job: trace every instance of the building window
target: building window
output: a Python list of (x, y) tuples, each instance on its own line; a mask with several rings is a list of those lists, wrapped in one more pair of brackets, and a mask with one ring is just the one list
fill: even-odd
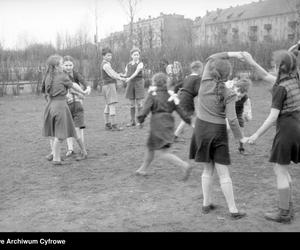
[(295, 37), (295, 34), (288, 34), (288, 40), (293, 41), (294, 41)]
[(233, 39), (236, 40), (240, 39), (239, 38), (239, 32), (238, 28), (232, 28)]
[(258, 40), (257, 34), (258, 28), (257, 26), (250, 26), (249, 33), (249, 37), (250, 41), (253, 41), (254, 42)]
[(265, 24), (264, 27), (265, 30), (269, 32), (272, 28), (272, 25), (270, 24)]
[(263, 33), (265, 33), (264, 36), (264, 41), (269, 42), (273, 41), (272, 40), (271, 32), (272, 26), (271, 24), (265, 24), (264, 27), (265, 32)]
[(233, 14), (229, 14), (227, 17), (227, 19), (230, 19), (231, 18)]
[(295, 30), (297, 25), (297, 21), (290, 21), (289, 20), (288, 25), (292, 30)]
[(228, 30), (224, 28), (222, 28), (221, 30), (220, 28), (219, 37), (220, 38), (219, 41), (221, 41), (223, 43), (227, 43), (227, 36)]

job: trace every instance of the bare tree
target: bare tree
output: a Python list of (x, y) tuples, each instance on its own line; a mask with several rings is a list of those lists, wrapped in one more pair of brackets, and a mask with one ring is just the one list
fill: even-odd
[(56, 49), (59, 51), (64, 48), (61, 46), (63, 45), (63, 41), (62, 36), (61, 34), (57, 32), (56, 37)]
[[(94, 40), (96, 52), (96, 59), (95, 57), (96, 63), (95, 62), (96, 67), (95, 78), (93, 82), (93, 89), (97, 89), (97, 87), (101, 77), (100, 62), (100, 56), (98, 36), (98, 0), (95, 0), (95, 6), (94, 4), (95, 10), (95, 29)], [(102, 89), (102, 87), (100, 83), (100, 92)]]
[(133, 25), (135, 17), (136, 17), (138, 4), (142, 1), (140, 0), (119, 0), (127, 16), (129, 17), (130, 23), (129, 39), (130, 45), (131, 47), (133, 44)]

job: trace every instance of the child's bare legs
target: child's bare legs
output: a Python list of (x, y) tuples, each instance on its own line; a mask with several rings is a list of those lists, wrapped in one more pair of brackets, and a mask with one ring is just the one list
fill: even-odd
[[(66, 155), (67, 156), (73, 155), (72, 154), (74, 150), (73, 142), (74, 138), (70, 137), (72, 138), (67, 138), (67, 141), (68, 151)], [(78, 138), (81, 138), (83, 144), (84, 142), (84, 130), (77, 127), (75, 128), (76, 132)]]
[(191, 171), (191, 167), (189, 163), (182, 160), (179, 157), (172, 153), (170, 153), (169, 149), (163, 149), (158, 151), (158, 156), (167, 160), (171, 162), (176, 165), (180, 166), (183, 170), (185, 174), (183, 178), (183, 180), (187, 180), (189, 176)]
[(226, 165), (215, 163), (215, 167), (217, 171), (217, 173), (219, 177), (221, 188), (226, 200), (230, 213), (234, 214), (238, 213), (238, 210), (235, 203), (233, 189), (232, 181), (230, 175), (228, 168)]
[(179, 137), (179, 136), (182, 132), (184, 128), (184, 126), (187, 124), (182, 120), (181, 119), (180, 123), (177, 128), (174, 134), (175, 134), (175, 138)]
[(76, 133), (78, 130), (77, 136), (78, 137), (74, 139), (77, 141), (77, 142), (79, 146), (81, 151), (81, 155), (75, 159), (78, 161), (83, 160), (87, 158), (87, 153), (86, 148), (81, 137), (78, 136), (78, 132), (80, 135), (80, 129), (78, 129), (77, 131), (76, 129)]
[[(143, 106), (143, 99), (136, 99), (137, 111), (138, 109), (137, 115), (138, 115), (142, 112)], [(142, 128), (142, 125), (138, 122), (137, 124), (139, 128)]]
[(155, 155), (155, 152), (156, 151), (147, 149), (144, 160), (142, 165), (136, 172), (137, 174), (146, 175), (146, 170), (153, 160)]
[(136, 99), (137, 110), (138, 110), (137, 114), (139, 115), (141, 112), (143, 108), (143, 99)]
[(202, 183), (203, 201), (203, 206), (204, 208), (208, 208), (207, 210), (209, 210), (209, 205), (210, 207), (212, 204), (212, 187), (214, 170), (215, 168), (213, 163), (204, 163), (204, 169), (202, 175)]

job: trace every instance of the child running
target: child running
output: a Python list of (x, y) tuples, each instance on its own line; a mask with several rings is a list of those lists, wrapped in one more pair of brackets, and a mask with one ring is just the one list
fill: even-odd
[[(194, 100), (194, 99), (198, 94), (199, 89), (201, 80), (201, 77), (203, 69), (203, 65), (201, 61), (194, 61), (196, 62), (192, 62), (190, 66), (191, 70), (191, 74), (184, 79), (183, 87), (181, 88), (179, 92), (180, 106), (186, 111), (189, 116), (193, 116), (195, 111)], [(175, 132), (175, 141), (177, 140), (179, 136), (182, 132), (186, 123), (182, 120), (181, 121)]]
[(279, 51), (274, 54), (275, 69), (277, 73), (277, 77), (270, 74), (257, 64), (249, 53), (243, 53), (245, 59), (250, 65), (254, 66), (261, 78), (269, 83), (274, 84), (272, 91), (272, 107), (269, 115), (262, 125), (248, 140), (250, 144), (254, 143), (276, 123), (276, 133), (274, 138), (270, 157), (269, 161), (275, 164), (274, 169), (276, 177), (279, 196), (279, 206), (277, 211), (265, 213), (265, 219), (281, 223), (290, 223), (294, 217), (294, 213), (292, 199), (292, 179), (289, 172), (289, 166), (292, 162), (296, 164), (300, 162), (300, 85), (299, 76), (297, 70), (297, 63), (296, 58), (292, 52), (286, 51)]
[[(70, 88), (67, 95), (67, 102), (72, 115), (75, 126), (76, 131), (78, 138), (82, 138), (81, 139), (84, 144), (84, 131), (85, 127), (83, 103), (84, 95)], [(82, 85), (84, 90), (90, 88), (87, 83), (82, 76), (78, 72), (74, 70), (74, 66), (75, 60), (70, 56), (66, 56), (63, 58), (64, 64), (64, 70), (69, 76), (69, 77), (73, 83), (77, 83), (79, 86)], [(66, 156), (68, 157), (74, 154), (73, 138), (67, 138), (67, 142), (68, 150)], [(86, 156), (80, 156), (75, 159), (77, 160), (82, 160), (80, 159)]]
[(217, 208), (212, 202), (212, 191), (213, 175), (216, 170), (219, 177), (221, 189), (225, 197), (229, 210), (231, 219), (239, 219), (245, 217), (246, 213), (239, 211), (236, 206), (234, 197), (232, 181), (228, 168), (231, 162), (230, 159), (227, 130), (225, 117), (227, 117), (235, 138), (239, 141), (245, 142), (241, 132), (236, 115), (235, 109), (236, 93), (225, 87), (225, 83), (231, 75), (232, 67), (229, 61), (229, 57), (244, 58), (239, 52), (218, 53), (209, 58), (205, 66), (198, 95), (197, 116), (194, 132), (191, 142), (190, 151), (190, 159), (203, 163), (204, 169), (202, 176), (203, 205), (202, 212), (206, 214)]
[(154, 159), (155, 151), (161, 157), (166, 159), (177, 165), (181, 166), (185, 174), (184, 175), (183, 180), (187, 180), (189, 176), (191, 168), (189, 164), (170, 152), (169, 151), (174, 139), (174, 118), (172, 114), (175, 110), (186, 123), (191, 124), (191, 119), (185, 113), (180, 106), (176, 105), (174, 101), (169, 101), (170, 97), (167, 84), (168, 78), (166, 74), (162, 73), (156, 73), (152, 79), (152, 86), (150, 87), (150, 91), (145, 102), (144, 107), (141, 113), (138, 117), (138, 121), (142, 124), (149, 113), (152, 113), (150, 124), (150, 134), (148, 138), (147, 145), (148, 149), (146, 153), (145, 159), (141, 167), (135, 172), (140, 175), (145, 175), (147, 174), (146, 170)]

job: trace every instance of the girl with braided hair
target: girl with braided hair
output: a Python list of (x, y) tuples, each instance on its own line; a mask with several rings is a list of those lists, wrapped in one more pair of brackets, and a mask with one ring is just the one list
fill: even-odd
[(277, 77), (270, 74), (259, 65), (255, 61), (249, 53), (243, 52), (244, 57), (247, 62), (254, 67), (261, 78), (271, 84), (274, 84), (272, 90), (272, 107), (269, 115), (262, 125), (248, 140), (249, 144), (254, 144), (260, 137), (270, 129), (272, 125), (276, 123), (276, 133), (274, 138), (269, 161), (275, 163), (274, 170), (276, 177), (278, 193), (279, 193), (279, 209), (274, 212), (269, 212), (264, 215), (266, 219), (281, 223), (290, 223), (294, 217), (292, 198), (292, 181), (288, 167), (292, 162), (296, 164), (300, 162), (300, 85), (299, 76), (297, 70), (297, 62), (294, 53), (290, 51), (278, 51), (274, 53), (275, 70), (277, 73)]
[(239, 141), (244, 141), (235, 111), (235, 104), (237, 97), (235, 93), (229, 89), (225, 87), (225, 83), (231, 75), (232, 67), (229, 61), (229, 57), (243, 58), (241, 52), (229, 52), (216, 54), (209, 57), (204, 69), (198, 94), (197, 115), (194, 132), (192, 138), (190, 148), (190, 159), (203, 163), (204, 167), (202, 178), (203, 204), (202, 211), (205, 215), (217, 207), (212, 202), (212, 197), (211, 193), (212, 189), (213, 176), (215, 169), (219, 177), (221, 188), (227, 202), (231, 219), (238, 219), (242, 218), (247, 214), (238, 210), (235, 203), (232, 182), (228, 168), (231, 163), (230, 160), (227, 131), (226, 126), (226, 117), (228, 120), (234, 136)]
[(72, 82), (67, 74), (63, 72), (63, 58), (58, 55), (53, 55), (48, 58), (47, 63), (48, 69), (44, 80), (43, 89), (47, 97), (48, 102), (44, 113), (43, 136), (54, 138), (51, 144), (52, 153), (46, 158), (54, 163), (54, 165), (62, 165), (60, 154), (61, 144), (64, 139), (71, 137), (75, 138), (81, 149), (82, 159), (86, 158), (87, 153), (81, 139), (79, 139), (76, 133), (73, 119), (66, 101), (66, 97), (68, 89), (72, 88), (84, 95), (89, 93), (90, 90), (83, 91), (77, 84)]

